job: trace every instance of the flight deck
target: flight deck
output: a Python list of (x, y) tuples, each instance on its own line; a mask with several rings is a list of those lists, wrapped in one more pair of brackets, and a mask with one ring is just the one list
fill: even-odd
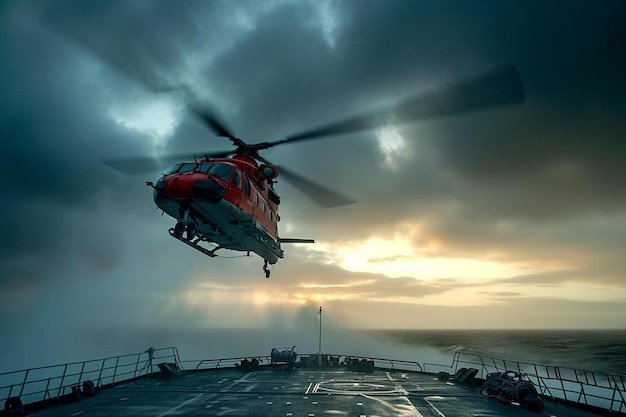
[(306, 368), (287, 370), (266, 366), (261, 366), (254, 370), (244, 370), (240, 368), (223, 368), (199, 371), (187, 371), (175, 377), (166, 378), (157, 374), (117, 384), (98, 391), (97, 395), (70, 403), (62, 403), (27, 414), (40, 417), (101, 416), (283, 416), (354, 416), (358, 417), (393, 416), (453, 417), (482, 416), (527, 416), (538, 415), (559, 417), (598, 416), (563, 404), (548, 402), (540, 413), (535, 413), (515, 404), (505, 403), (481, 395), (477, 384), (467, 386), (442, 379), (436, 374), (388, 369), (373, 368), (367, 371), (355, 371), (344, 367)]

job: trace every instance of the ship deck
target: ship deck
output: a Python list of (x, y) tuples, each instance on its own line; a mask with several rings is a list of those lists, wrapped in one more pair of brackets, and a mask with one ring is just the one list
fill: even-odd
[(250, 372), (239, 368), (222, 368), (199, 371), (188, 371), (168, 379), (155, 375), (124, 382), (98, 390), (97, 395), (69, 403), (62, 402), (37, 411), (32, 409), (28, 414), (42, 417), (105, 416), (193, 416), (197, 415), (222, 416), (355, 416), (359, 417), (394, 416), (454, 417), (459, 416), (548, 416), (589, 417), (599, 415), (563, 404), (544, 400), (544, 410), (540, 413), (534, 413), (515, 404), (508, 404), (480, 395), (477, 383), (466, 386), (447, 380), (439, 380), (436, 374), (377, 368), (367, 372), (354, 371), (344, 367), (306, 368), (283, 370), (267, 366), (262, 366)]

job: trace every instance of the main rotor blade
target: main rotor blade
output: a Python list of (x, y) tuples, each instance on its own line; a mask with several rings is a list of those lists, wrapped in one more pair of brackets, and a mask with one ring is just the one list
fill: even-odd
[(138, 175), (155, 172), (162, 168), (163, 164), (155, 159), (150, 157), (134, 157), (136, 158), (111, 159), (103, 160), (102, 162), (111, 168), (129, 175)]
[(206, 108), (196, 103), (189, 104), (189, 107), (191, 112), (197, 117), (218, 136), (228, 138), (234, 141), (236, 138), (225, 125), (225, 124), (218, 119), (215, 115)]
[[(306, 178), (282, 166), (277, 166), (279, 171), (279, 175), (289, 182), (303, 193), (308, 196), (319, 205), (326, 208), (336, 207), (356, 203), (356, 200), (341, 194), (340, 193)], [(257, 156), (257, 159), (267, 164), (272, 164), (271, 162), (261, 156)]]
[(244, 152), (248, 148), (248, 144), (239, 138), (237, 138), (215, 114), (197, 101), (193, 101), (189, 106), (190, 111), (197, 117), (211, 130), (218, 136), (228, 138), (237, 147), (238, 151)]
[(220, 151), (204, 153), (195, 153), (173, 154), (163, 156), (159, 158), (139, 156), (141, 157), (117, 158), (103, 160), (103, 163), (112, 168), (121, 172), (131, 175), (138, 175), (156, 172), (172, 165), (178, 162), (185, 161), (190, 162), (194, 160), (199, 160), (206, 157), (211, 158), (219, 158), (226, 157), (234, 152), (232, 149), (227, 151)]
[(322, 207), (329, 208), (352, 204), (356, 202), (356, 200), (341, 194), (324, 186), (314, 182), (281, 166), (278, 166), (280, 175)]
[(392, 120), (398, 122), (407, 122), (454, 115), (511, 105), (524, 103), (524, 85), (516, 68), (512, 66), (507, 66), (471, 79), (451, 85), (445, 88), (429, 93), (408, 98), (396, 105), (376, 111), (343, 120), (306, 131), (288, 136), (284, 139), (262, 144), (262, 150), (281, 144), (312, 139), (341, 134), (384, 126)]

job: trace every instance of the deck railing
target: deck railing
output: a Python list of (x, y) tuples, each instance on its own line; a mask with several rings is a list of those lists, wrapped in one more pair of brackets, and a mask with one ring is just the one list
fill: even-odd
[(91, 381), (97, 388), (118, 383), (151, 374), (156, 363), (171, 362), (180, 366), (178, 351), (174, 346), (169, 348), (151, 349), (141, 353), (123, 355), (93, 360), (33, 368), (25, 370), (0, 373), (0, 399), (2, 403), (12, 397), (19, 397), (22, 403), (26, 404), (60, 397), (71, 394), (74, 389), (87, 381)]
[(381, 368), (395, 369), (412, 371), (423, 372), (424, 370), (423, 366), (418, 362), (414, 361), (394, 359), (388, 359), (384, 358), (360, 356), (348, 355), (336, 355), (345, 358), (350, 358), (360, 360), (368, 360), (373, 361), (376, 367)]
[(463, 367), (473, 367), (479, 370), (478, 377), (485, 378), (488, 373), (510, 371), (515, 371), (534, 384), (542, 396), (601, 408), (622, 413), (626, 411), (626, 376), (559, 366), (543, 365), (533, 363), (503, 359), (480, 353), (468, 351), (459, 351), (454, 354), (450, 369), (454, 372)]
[[(373, 361), (376, 367), (382, 368), (408, 370), (417, 371), (423, 371), (423, 366), (419, 363), (414, 361), (389, 359), (365, 356), (361, 356), (337, 354), (324, 354), (324, 364), (333, 363), (339, 365), (339, 363), (345, 363), (346, 359)], [(246, 359), (250, 360), (254, 358), (260, 361), (260, 365), (266, 365), (271, 363), (271, 356), (248, 356), (246, 357), (239, 357), (212, 359), (182, 361), (187, 365), (187, 369), (195, 368), (196, 370), (217, 369), (217, 368), (238, 366), (242, 360)], [(303, 358), (317, 358), (317, 354), (298, 354), (299, 359), (302, 363)]]
[(270, 356), (248, 356), (246, 357), (233, 357), (229, 358), (209, 359), (185, 361), (182, 362), (186, 364), (191, 364), (187, 367), (199, 370), (216, 369), (226, 367), (231, 367), (236, 366), (240, 364), (242, 360), (255, 358), (259, 360), (262, 365), (270, 363)]
[[(337, 364), (361, 360), (372, 361), (377, 368), (384, 368), (423, 372), (431, 372), (443, 370), (454, 373), (461, 368), (478, 368), (478, 378), (486, 378), (487, 374), (494, 372), (515, 371), (534, 384), (541, 395), (545, 397), (597, 407), (619, 413), (626, 413), (626, 375), (616, 375), (607, 373), (547, 365), (497, 358), (486, 354), (467, 351), (459, 351), (454, 354), (451, 366), (411, 361), (349, 355), (324, 355), (327, 363)], [(205, 370), (239, 366), (243, 360), (256, 358), (263, 366), (271, 363), (271, 356), (252, 356), (186, 361), (181, 361), (176, 347), (149, 349), (145, 352), (36, 368), (26, 370), (0, 373), (0, 402), (18, 396), (23, 404), (58, 398), (69, 394), (86, 381), (91, 381), (95, 387), (107, 386), (152, 374), (159, 362), (175, 363), (182, 370), (185, 363), (187, 369)], [(316, 354), (299, 354), (300, 360), (307, 358), (312, 361)]]

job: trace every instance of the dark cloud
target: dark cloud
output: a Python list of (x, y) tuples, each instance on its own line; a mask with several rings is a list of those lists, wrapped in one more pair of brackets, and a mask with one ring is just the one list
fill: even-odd
[(125, 1), (78, 3), (71, 0), (52, 4), (43, 4), (39, 11), (39, 22), (53, 34), (58, 36), (89, 53), (123, 75), (147, 88), (156, 90), (182, 82), (175, 77), (184, 69), (186, 50), (202, 47), (202, 42), (211, 42), (211, 30), (203, 27), (197, 16), (198, 13), (217, 16), (211, 2), (187, 2), (183, 7), (165, 2), (154, 4), (143, 2), (123, 2)]

